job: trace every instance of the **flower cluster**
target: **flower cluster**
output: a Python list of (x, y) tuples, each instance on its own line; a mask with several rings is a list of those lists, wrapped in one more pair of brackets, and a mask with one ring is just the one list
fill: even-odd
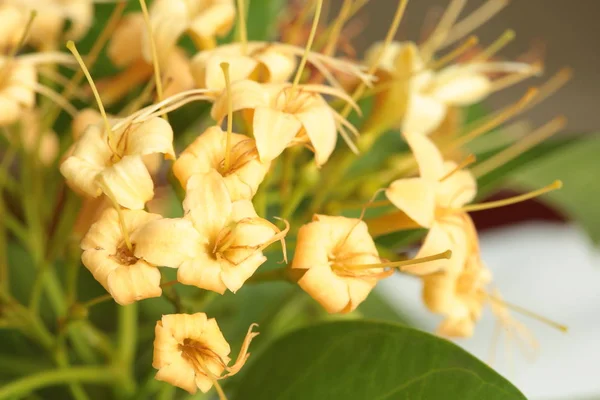
[[(465, 133), (456, 113), (493, 93), (541, 71), (540, 63), (509, 62), (495, 57), (511, 35), (504, 35), (487, 49), (477, 49), (475, 37), (466, 38), (484, 16), (489, 19), (497, 10), (489, 7), (456, 23), (465, 1), (454, 1), (424, 44), (393, 41), (407, 1), (400, 1), (387, 37), (367, 50), (364, 60), (336, 56), (335, 46), (353, 9), (345, 6), (328, 31), (318, 30), (322, 1), (317, 2), (311, 27), (293, 21), (295, 32), (307, 31), (307, 44), (300, 48), (291, 37), (289, 43), (249, 41), (246, 36), (243, 1), (223, 0), (155, 0), (150, 8), (141, 0), (141, 11), (120, 16), (120, 5), (108, 25), (107, 56), (120, 71), (95, 83), (88, 69), (96, 55), (80, 56), (72, 40), (67, 45), (73, 56), (55, 51), (64, 39), (78, 40), (87, 32), (93, 17), (92, 1), (2, 1), (0, 16), (12, 24), (0, 32), (4, 54), (0, 59), (0, 125), (23, 127), (19, 141), (48, 166), (57, 158), (58, 146), (51, 110), (58, 105), (72, 116), (71, 145), (60, 158), (60, 170), (68, 186), (83, 199), (74, 232), (80, 235), (83, 264), (120, 306), (163, 295), (163, 289), (177, 283), (221, 294), (237, 291), (272, 274), (272, 270), (261, 272), (271, 246), (279, 241), (287, 264), (286, 238), (293, 243), (294, 255), (290, 265), (274, 271), (298, 285), (330, 314), (354, 312), (379, 282), (399, 271), (422, 281), (424, 304), (443, 318), (438, 333), (451, 337), (470, 337), (485, 305), (490, 304), (500, 320), (508, 326), (516, 326), (499, 294), (490, 290), (492, 276), (481, 259), (476, 229), (469, 213), (528, 199), (559, 187), (561, 182), (522, 196), (498, 202), (470, 204), (477, 198), (477, 171), (489, 171), (515, 157), (514, 150), (467, 169), (476, 160), (464, 146), (542, 99), (549, 91), (531, 89), (521, 100), (484, 120)], [(225, 398), (218, 381), (238, 372), (246, 361), (254, 326), (250, 326), (237, 360), (230, 366), (230, 348), (214, 318), (200, 312), (165, 315), (156, 323), (153, 366), (158, 371), (155, 377), (193, 393), (214, 388)], [(350, 166), (389, 130), (398, 131), (410, 151), (397, 155), (392, 167), (348, 180)], [(396, 249), (383, 249), (375, 239), (383, 235), (418, 228), (428, 230), (413, 260), (401, 256)], [(177, 109), (198, 101), (210, 104), (210, 115), (183, 133), (169, 119)], [(173, 177), (170, 183), (179, 196), (183, 214), (174, 218), (153, 204), (166, 173)], [(43, 63), (81, 66), (81, 74), (68, 83), (62, 96), (43, 83), (59, 75), (55, 68), (42, 69)], [(95, 97), (99, 111), (75, 109), (68, 100), (76, 95), (85, 98)], [(371, 101), (371, 110), (360, 125), (349, 122), (352, 111), (361, 114), (360, 100)], [(229, 33), (237, 17), (238, 39), (232, 43), (217, 46), (217, 40)], [(347, 211), (343, 203), (358, 198), (365, 205), (359, 217)], [(36, 104), (36, 92), (52, 99), (43, 116)], [(166, 281), (162, 268), (176, 269), (177, 281)], [(561, 122), (542, 127), (545, 138), (559, 129)], [(77, 78), (87, 77), (90, 90), (79, 90)], [(193, 54), (181, 44), (184, 36), (196, 45)], [(463, 39), (463, 43), (439, 57), (438, 52)], [(16, 55), (27, 44), (40, 52)], [(387, 200), (367, 202), (367, 197), (385, 194)], [(182, 133), (193, 138), (180, 149)], [(371, 216), (372, 208), (382, 208), (383, 214)], [(346, 144), (338, 145), (338, 133)]]

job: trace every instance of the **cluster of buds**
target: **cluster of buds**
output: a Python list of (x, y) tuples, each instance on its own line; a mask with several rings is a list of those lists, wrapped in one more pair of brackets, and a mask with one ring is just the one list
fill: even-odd
[[(92, 24), (93, 2), (83, 0), (66, 2), (55, 0), (42, 9), (35, 2), (3, 1), (0, 11), (10, 22), (27, 28), (20, 36), (15, 26), (0, 34), (3, 48), (12, 49), (0, 61), (0, 124), (29, 123), (23, 145), (53, 149), (39, 153), (45, 157), (57, 152), (56, 136), (42, 125), (35, 107), (35, 92), (46, 95), (73, 117), (73, 144), (61, 158), (60, 170), (70, 188), (85, 199), (76, 230), (86, 230), (81, 240), (82, 263), (120, 306), (162, 295), (164, 287), (179, 283), (222, 294), (239, 290), (250, 280), (260, 281), (259, 268), (267, 261), (266, 248), (279, 241), (287, 264), (285, 237), (294, 236), (294, 258), (284, 273), (330, 313), (347, 313), (355, 310), (379, 282), (398, 271), (415, 276), (423, 282), (423, 300), (429, 309), (443, 317), (438, 333), (450, 337), (470, 337), (485, 305), (489, 303), (503, 324), (516, 326), (500, 296), (490, 290), (491, 274), (482, 261), (476, 229), (468, 213), (523, 201), (559, 187), (560, 182), (528, 194), (499, 202), (471, 204), (477, 194), (476, 171), (487, 171), (509, 160), (505, 154), (469, 169), (475, 158), (462, 152), (465, 144), (500, 125), (548, 95), (557, 82), (527, 93), (523, 99), (492, 116), (462, 136), (452, 119), (459, 107), (479, 102), (491, 94), (541, 71), (540, 63), (508, 62), (492, 58), (510, 39), (506, 34), (486, 49), (464, 56), (477, 45), (473, 36), (441, 57), (435, 53), (461, 40), (502, 8), (504, 2), (493, 1), (456, 23), (465, 1), (454, 0), (424, 44), (392, 41), (408, 2), (401, 0), (385, 41), (372, 45), (363, 61), (334, 56), (344, 23), (361, 7), (347, 0), (330, 28), (317, 35), (323, 0), (317, 0), (305, 48), (292, 43), (248, 41), (243, 1), (223, 0), (155, 0), (149, 10), (141, 0), (141, 13), (131, 13), (111, 20), (107, 55), (122, 71), (95, 84), (87, 68), (94, 57), (82, 58), (71, 40), (67, 46), (74, 56), (54, 52), (66, 20), (71, 23), (66, 39), (79, 39)], [(215, 321), (200, 313), (164, 315), (157, 323), (153, 366), (159, 371), (155, 377), (193, 393), (215, 387), (222, 399), (226, 397), (217, 381), (237, 373), (247, 360), (254, 325), (249, 329), (236, 362), (230, 365), (230, 348)], [(383, 132), (398, 129), (411, 150), (402, 167), (384, 171), (369, 180), (370, 187), (388, 198), (377, 205), (396, 208), (383, 216), (369, 217), (366, 212), (376, 204), (368, 202), (359, 218), (327, 214), (325, 203), (345, 177), (348, 161), (366, 151)], [(62, 97), (36, 81), (40, 63), (79, 64), (100, 110), (76, 110), (68, 100), (77, 93), (70, 84)], [(210, 125), (177, 155), (168, 114), (195, 100), (211, 103)], [(392, 260), (382, 258), (374, 237), (415, 227), (429, 230), (414, 259)], [(183, 216), (174, 219), (149, 210), (164, 159), (172, 161), (173, 183), (182, 194)], [(282, 181), (282, 229), (267, 219), (264, 197), (274, 179)], [(349, 115), (364, 97), (373, 97), (373, 109), (360, 129), (349, 122)], [(291, 190), (288, 171), (300, 160), (307, 162), (300, 169), (316, 176), (322, 187), (299, 180)], [(114, 104), (143, 83), (146, 88), (117, 115), (108, 115), (104, 106)], [(237, 15), (239, 36), (236, 42), (217, 47), (217, 39), (230, 31)], [(295, 213), (311, 189), (321, 190), (302, 216)], [(198, 51), (192, 56), (177, 44), (184, 35), (192, 39)], [(167, 282), (161, 277), (161, 268), (177, 268), (177, 281)], [(44, 52), (16, 56), (18, 48), (28, 43)], [(560, 129), (561, 123), (553, 122), (536, 135), (546, 137)], [(349, 182), (353, 194), (364, 181)], [(338, 132), (347, 146), (337, 146)], [(301, 152), (304, 148), (314, 154), (314, 160)], [(302, 31), (302, 21), (289, 30)]]

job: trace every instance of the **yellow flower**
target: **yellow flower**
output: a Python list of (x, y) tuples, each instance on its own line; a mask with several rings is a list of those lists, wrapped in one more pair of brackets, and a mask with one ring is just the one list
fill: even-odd
[[(299, 85), (296, 89), (290, 84), (261, 84), (248, 80), (242, 80), (231, 84), (231, 98), (233, 111), (245, 110), (245, 116), (251, 120), (253, 133), (261, 161), (266, 162), (273, 160), (283, 152), (286, 147), (296, 144), (304, 144), (314, 151), (317, 165), (321, 165), (326, 162), (335, 148), (338, 130), (349, 141), (347, 130), (356, 133), (356, 129), (331, 108), (320, 93), (331, 95), (352, 102), (344, 92), (321, 85)], [(225, 91), (215, 100), (211, 113), (212, 117), (218, 122), (223, 120), (227, 114), (228, 95)]]
[(28, 17), (27, 13), (20, 8), (14, 5), (5, 3), (0, 6), (0, 51), (3, 53), (7, 53), (13, 49), (18, 43), (22, 36), (23, 27), (25, 27), (27, 23)]
[(459, 271), (465, 262), (467, 237), (461, 222), (463, 218), (459, 212), (460, 208), (473, 199), (476, 194), (476, 181), (469, 171), (460, 169), (460, 166), (453, 162), (443, 160), (441, 153), (427, 137), (420, 135), (405, 136), (419, 165), (420, 177), (405, 178), (394, 181), (385, 192), (388, 199), (398, 208), (418, 224), (430, 230), (417, 257), (422, 257), (437, 253), (449, 248), (453, 250), (453, 257), (449, 260), (439, 261), (421, 264), (411, 272), (427, 274), (437, 270), (440, 266)]
[(270, 163), (263, 163), (259, 160), (254, 140), (244, 135), (231, 133), (230, 165), (225, 171), (226, 143), (226, 133), (217, 126), (211, 126), (184, 150), (173, 165), (173, 172), (181, 184), (185, 188), (190, 177), (198, 173), (204, 174), (213, 169), (219, 172), (223, 177), (232, 201), (243, 199), (252, 199), (270, 166)]
[(87, 33), (93, 21), (94, 9), (93, 1), (89, 0), (5, 0), (4, 4), (11, 4), (19, 8), (24, 16), (25, 22), (31, 11), (35, 10), (37, 14), (32, 24), (30, 33), (28, 36), (28, 42), (34, 46), (45, 50), (56, 48), (68, 20), (69, 28), (63, 37), (67, 39), (79, 40)]
[(156, 323), (155, 331), (153, 367), (159, 370), (154, 378), (181, 388), (193, 394), (199, 389), (206, 394), (214, 384), (221, 395), (223, 391), (218, 384), (218, 380), (234, 375), (242, 368), (249, 356), (248, 350), (251, 340), (259, 334), (251, 331), (257, 324), (251, 325), (245, 338), (237, 359), (233, 365), (228, 366), (231, 360), (229, 356), (231, 351), (229, 345), (223, 336), (214, 318), (208, 319), (206, 314), (202, 313), (190, 314), (175, 314), (165, 315)]
[[(196, 40), (208, 47), (214, 47), (215, 36), (223, 36), (228, 33), (232, 26), (235, 18), (236, 12), (233, 0), (155, 0), (150, 9), (150, 17), (154, 39), (157, 47), (161, 64), (165, 62), (181, 36), (187, 32)], [(146, 33), (143, 48), (145, 57), (148, 61), (152, 60), (150, 49), (150, 42)]]
[(257, 42), (244, 43), (236, 43), (220, 46), (214, 49), (200, 52), (192, 59), (191, 67), (196, 83), (200, 88), (204, 88), (220, 90), (225, 88), (225, 82), (220, 64), (224, 62), (230, 64), (231, 81), (235, 82), (246, 79), (251, 79), (259, 82), (270, 83), (284, 83), (292, 76), (296, 67), (296, 57), (273, 44)]
[(108, 133), (102, 124), (91, 125), (76, 142), (72, 154), (61, 165), (60, 170), (72, 188), (92, 197), (97, 197), (104, 193), (111, 197), (119, 204), (129, 209), (142, 209), (147, 201), (153, 197), (153, 184), (151, 176), (144, 163), (143, 156), (159, 153), (174, 158), (174, 152), (172, 143), (173, 133), (169, 124), (163, 118), (153, 117), (145, 120), (127, 122), (115, 121)]
[(240, 200), (232, 202), (224, 178), (214, 169), (204, 174), (197, 174), (190, 177), (187, 183), (186, 197), (183, 203), (185, 218), (191, 221), (199, 234), (199, 238), (196, 243), (197, 255), (192, 259), (186, 260), (179, 265), (177, 280), (180, 282), (223, 294), (227, 289), (235, 293), (267, 258), (263, 255), (262, 250), (275, 241), (281, 239), (286, 232), (279, 232), (274, 225), (258, 216), (249, 200)]
[[(193, 256), (193, 249), (185, 239), (193, 230), (188, 220), (169, 220), (170, 224), (177, 226), (180, 234), (165, 238), (161, 232), (153, 231), (154, 237), (147, 236), (148, 229), (140, 233), (141, 229), (146, 225), (161, 220), (161, 215), (148, 213), (142, 210), (117, 210), (110, 208), (105, 211), (97, 222), (93, 224), (81, 243), (83, 264), (104, 287), (119, 304), (124, 305), (143, 299), (160, 296), (162, 292), (160, 285), (161, 276), (157, 266), (165, 266), (172, 267), (187, 258)], [(123, 217), (122, 226), (119, 217), (119, 211)], [(131, 249), (126, 243), (130, 239)], [(157, 246), (157, 241), (163, 246)], [(157, 256), (158, 251), (161, 255)]]
[(3, 56), (0, 60), (0, 126), (9, 125), (19, 120), (25, 110), (31, 109), (35, 104), (35, 93), (34, 89), (37, 85), (37, 75), (35, 67), (32, 63), (22, 61), (18, 59), (8, 59)]
[(300, 286), (330, 313), (345, 313), (355, 310), (362, 301), (364, 301), (379, 279), (388, 275), (383, 268), (374, 268), (363, 270), (352, 270), (352, 266), (361, 265), (380, 264), (381, 260), (365, 223), (357, 219), (320, 215), (315, 215), (312, 222), (302, 226), (298, 233), (295, 255), (291, 268), (307, 270), (298, 282)]

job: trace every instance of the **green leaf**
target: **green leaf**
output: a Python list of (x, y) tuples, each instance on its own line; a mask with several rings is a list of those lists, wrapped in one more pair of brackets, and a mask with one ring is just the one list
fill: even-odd
[(551, 183), (557, 179), (562, 180), (564, 185), (562, 189), (547, 194), (543, 198), (557, 207), (582, 226), (596, 244), (600, 243), (600, 208), (595, 200), (600, 198), (600, 185), (596, 173), (600, 168), (600, 137), (594, 136), (574, 143), (557, 151), (526, 168), (520, 170), (518, 175), (515, 175), (511, 181), (512, 185), (526, 190), (539, 188)]
[(262, 354), (252, 361), (232, 400), (275, 399), (279, 400), (296, 399), (334, 399), (357, 400), (394, 399), (447, 400), (456, 399), (517, 400), (526, 398), (520, 391), (486, 365), (457, 346), (447, 341), (429, 334), (395, 324), (358, 321), (340, 321), (298, 330), (276, 341)]
[(271, 40), (276, 32), (278, 18), (281, 14), (284, 6), (287, 2), (283, 0), (250, 0), (250, 1), (247, 17), (247, 29), (248, 39), (258, 41)]

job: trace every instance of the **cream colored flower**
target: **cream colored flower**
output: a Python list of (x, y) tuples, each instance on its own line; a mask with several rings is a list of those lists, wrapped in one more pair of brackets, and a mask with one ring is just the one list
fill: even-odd
[(220, 90), (225, 88), (225, 82), (220, 64), (224, 62), (230, 64), (230, 78), (232, 82), (249, 79), (265, 83), (282, 83), (288, 81), (296, 69), (296, 56), (272, 44), (257, 42), (250, 42), (245, 45), (241, 43), (236, 43), (220, 46), (214, 49), (200, 52), (192, 59), (191, 68), (197, 87)]
[(12, 4), (2, 3), (0, 6), (0, 52), (3, 54), (7, 54), (15, 48), (23, 34), (23, 30), (27, 23), (28, 15), (20, 8)]
[[(129, 13), (121, 20), (110, 41), (106, 52), (114, 65), (125, 70), (116, 75), (102, 80), (97, 83), (105, 104), (111, 104), (120, 100), (135, 87), (146, 82), (152, 77), (153, 71), (152, 63), (143, 57), (143, 37), (147, 30), (142, 13)], [(165, 61), (162, 70), (162, 80), (164, 84), (163, 96), (168, 97), (194, 87), (194, 80), (191, 73), (189, 60), (186, 54), (182, 49), (176, 48)]]
[[(351, 101), (343, 92), (320, 85), (301, 85), (295, 88), (288, 84), (261, 84), (248, 80), (243, 80), (231, 84), (231, 92), (233, 111), (246, 110), (245, 116), (251, 120), (256, 145), (261, 161), (266, 162), (273, 160), (283, 152), (286, 147), (296, 144), (306, 145), (314, 152), (317, 165), (322, 165), (328, 160), (336, 145), (337, 130), (348, 139), (347, 130), (357, 132), (350, 124), (330, 107), (320, 93), (328, 94)], [(227, 115), (228, 94), (224, 92), (216, 99), (211, 112), (212, 117), (218, 122), (223, 120)]]
[(450, 65), (437, 71), (430, 69), (429, 65), (423, 60), (416, 45), (411, 42), (394, 42), (384, 49), (382, 43), (375, 43), (367, 53), (366, 63), (374, 62), (383, 50), (379, 65), (381, 71), (390, 79), (399, 79), (408, 80), (406, 107), (401, 125), (402, 133), (407, 134), (428, 134), (435, 130), (443, 121), (450, 107), (465, 106), (479, 102), (493, 92), (493, 83), (488, 75), (494, 73), (516, 73), (526, 75), (531, 75), (537, 70), (537, 66), (520, 63), (475, 61)]
[(187, 181), (186, 197), (183, 203), (186, 218), (192, 222), (200, 237), (196, 244), (197, 254), (194, 258), (183, 262), (179, 267), (177, 280), (182, 283), (195, 286), (223, 294), (227, 289), (235, 293), (244, 283), (266, 260), (262, 250), (275, 241), (281, 239), (285, 232), (280, 232), (274, 225), (258, 216), (249, 200), (240, 200), (232, 202), (224, 179), (215, 169), (203, 174), (195, 174)]
[(111, 128), (110, 133), (103, 129), (103, 124), (89, 126), (77, 141), (72, 154), (62, 164), (60, 168), (62, 174), (73, 188), (92, 197), (99, 197), (103, 192), (119, 204), (129, 209), (142, 209), (147, 201), (153, 197), (153, 184), (151, 176), (144, 163), (143, 156), (159, 153), (174, 158), (174, 153), (172, 141), (173, 133), (169, 124), (163, 118), (153, 117), (140, 122), (136, 122), (121, 124), (117, 129)]
[(3, 4), (11, 4), (21, 10), (24, 20), (26, 21), (30, 13), (35, 10), (37, 14), (32, 24), (30, 32), (28, 36), (28, 42), (34, 46), (45, 50), (56, 48), (68, 21), (70, 25), (68, 31), (64, 34), (64, 39), (68, 39), (77, 40), (82, 38), (88, 31), (92, 24), (94, 12), (94, 8), (93, 1), (89, 0), (3, 0)]
[(307, 270), (298, 282), (300, 286), (330, 313), (347, 313), (356, 309), (361, 302), (365, 300), (379, 279), (388, 275), (383, 268), (375, 268), (360, 270), (353, 270), (351, 266), (377, 264), (381, 263), (377, 250), (364, 222), (357, 219), (320, 215), (315, 215), (312, 222), (302, 226), (298, 233), (296, 248), (292, 268)]
[[(189, 222), (182, 219), (168, 221), (172, 225), (176, 225), (177, 229), (171, 229), (169, 235), (174, 231), (181, 232), (175, 236), (167, 236), (159, 231), (151, 231), (146, 227), (143, 233), (138, 232), (148, 224), (154, 224), (162, 219), (161, 215), (148, 213), (142, 210), (121, 210), (123, 219), (121, 224), (117, 210), (110, 208), (105, 211), (97, 222), (93, 224), (81, 243), (83, 264), (104, 287), (119, 304), (124, 305), (143, 299), (160, 296), (162, 292), (160, 285), (161, 276), (157, 266), (174, 266), (193, 255), (193, 247), (188, 246), (194, 238), (186, 236), (194, 231)], [(145, 259), (146, 256), (156, 262), (150, 262)], [(126, 243), (130, 239), (131, 249)], [(150, 231), (154, 236), (147, 236)]]
[(260, 162), (254, 140), (244, 135), (233, 133), (231, 135), (230, 165), (225, 170), (226, 144), (226, 134), (217, 125), (209, 128), (184, 150), (173, 165), (173, 172), (181, 184), (185, 188), (190, 177), (198, 173), (204, 174), (213, 169), (219, 172), (223, 177), (232, 201), (243, 199), (252, 199), (269, 168), (271, 163)]
[(491, 280), (491, 273), (481, 262), (478, 254), (472, 254), (468, 259), (462, 271), (458, 273), (452, 272), (441, 272), (423, 277), (423, 298), (427, 307), (433, 312), (442, 314), (446, 318), (438, 329), (438, 333), (445, 336), (458, 337), (467, 337), (472, 336), (475, 323), (480, 319), (482, 310), (487, 300), (484, 290)]
[(417, 257), (422, 257), (432, 255), (449, 248), (453, 251), (452, 259), (420, 264), (411, 272), (427, 274), (442, 268), (460, 271), (465, 261), (468, 238), (462, 222), (464, 218), (460, 212), (460, 208), (471, 201), (476, 195), (476, 182), (470, 171), (459, 169), (456, 163), (443, 160), (441, 153), (427, 137), (420, 135), (411, 135), (406, 137), (419, 166), (420, 176), (412, 178), (405, 178), (394, 181), (385, 192), (388, 199), (398, 208), (418, 224), (430, 230)]
[(233, 365), (228, 366), (231, 360), (229, 356), (231, 351), (229, 345), (223, 336), (214, 318), (208, 319), (206, 314), (202, 313), (190, 314), (177, 314), (165, 315), (156, 323), (155, 331), (153, 367), (158, 369), (155, 378), (181, 388), (192, 394), (196, 393), (198, 389), (205, 393), (209, 391), (213, 385), (218, 385), (218, 380), (234, 375), (242, 368), (250, 355), (248, 351), (251, 340), (259, 334), (251, 331), (257, 324), (251, 325), (245, 338), (237, 359)]
[[(165, 62), (181, 36), (187, 32), (197, 41), (208, 47), (214, 47), (215, 37), (227, 35), (233, 24), (236, 13), (235, 5), (233, 0), (155, 0), (150, 9), (150, 17), (154, 39), (161, 63)], [(144, 44), (143, 49), (146, 60), (151, 61), (150, 43), (147, 33), (144, 37)]]
[(19, 120), (25, 110), (31, 109), (35, 104), (35, 93), (34, 88), (37, 84), (37, 75), (36, 70), (33, 64), (16, 59), (9, 60), (5, 57), (0, 57), (0, 126), (9, 125)]

